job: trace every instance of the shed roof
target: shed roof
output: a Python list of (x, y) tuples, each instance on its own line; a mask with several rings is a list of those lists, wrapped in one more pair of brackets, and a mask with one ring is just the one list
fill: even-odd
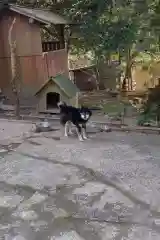
[(66, 19), (59, 15), (48, 10), (49, 9), (34, 8), (21, 6), (13, 4), (8, 4), (8, 9), (14, 12), (19, 13), (19, 14), (27, 17), (32, 18), (39, 22), (41, 22), (45, 24), (61, 24), (66, 25), (64, 24), (69, 24), (70, 22), (66, 20)]
[(58, 75), (54, 77), (51, 77), (36, 93), (35, 95), (38, 95), (42, 90), (43, 92), (43, 90), (49, 82), (53, 82), (57, 85), (58, 85), (61, 90), (69, 97), (73, 97), (77, 94), (76, 93), (80, 91), (77, 87), (70, 79), (65, 76), (61, 74)]

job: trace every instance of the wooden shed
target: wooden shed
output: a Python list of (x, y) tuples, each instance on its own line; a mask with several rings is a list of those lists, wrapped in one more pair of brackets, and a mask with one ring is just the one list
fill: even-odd
[[(49, 77), (54, 76), (62, 72), (67, 76), (69, 75), (68, 66), (68, 55), (65, 48), (64, 31), (65, 25), (71, 24), (69, 21), (47, 9), (38, 8), (26, 6), (22, 6), (15, 4), (10, 4), (10, 0), (0, 2), (0, 71), (1, 75), (0, 80), (0, 87), (9, 100), (9, 104), (12, 104), (15, 100), (12, 92), (11, 83), (11, 69), (10, 48), (8, 38), (9, 29), (14, 20), (16, 20), (12, 33), (12, 40), (16, 42), (17, 75), (21, 84), (21, 88), (20, 99), (21, 105), (31, 106), (35, 106), (36, 104), (35, 92), (44, 84)], [(50, 36), (50, 41), (45, 41), (42, 37), (41, 33), (45, 30), (46, 31), (48, 25), (52, 26), (53, 32)]]
[(37, 107), (37, 111), (40, 112), (48, 112), (52, 113), (57, 112), (58, 109), (57, 104), (60, 101), (64, 101), (68, 104), (75, 106), (77, 105), (77, 95), (79, 91), (79, 90), (75, 84), (69, 79), (64, 75), (60, 74), (58, 75), (50, 78), (38, 91), (35, 95), (37, 98), (38, 102)]

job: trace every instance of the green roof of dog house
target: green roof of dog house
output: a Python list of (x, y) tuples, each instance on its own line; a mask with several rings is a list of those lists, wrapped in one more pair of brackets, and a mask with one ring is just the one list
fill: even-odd
[(50, 77), (50, 79), (37, 91), (35, 95), (38, 95), (46, 86), (49, 82), (53, 81), (69, 98), (75, 97), (78, 92), (80, 92), (80, 91), (77, 87), (70, 79), (63, 75), (58, 75), (54, 77)]

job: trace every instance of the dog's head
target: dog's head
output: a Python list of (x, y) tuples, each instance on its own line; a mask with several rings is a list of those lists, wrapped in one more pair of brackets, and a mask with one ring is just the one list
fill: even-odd
[(86, 121), (88, 121), (92, 114), (92, 112), (86, 107), (82, 106), (80, 109), (80, 114), (82, 119)]

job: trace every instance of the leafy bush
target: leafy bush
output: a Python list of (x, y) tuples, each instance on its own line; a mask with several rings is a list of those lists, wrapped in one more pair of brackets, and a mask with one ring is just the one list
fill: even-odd
[(155, 88), (149, 90), (148, 98), (146, 102), (144, 103), (143, 107), (143, 111), (138, 120), (138, 125), (145, 125), (146, 121), (148, 123), (155, 121), (160, 125), (160, 84), (156, 86), (155, 87)]

